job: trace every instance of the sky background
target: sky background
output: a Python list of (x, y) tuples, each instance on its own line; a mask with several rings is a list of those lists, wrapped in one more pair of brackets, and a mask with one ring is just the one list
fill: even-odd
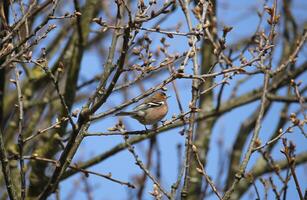
[[(241, 122), (249, 116), (259, 105), (259, 100), (229, 112), (219, 119), (214, 128), (210, 145), (210, 149), (207, 161), (206, 170), (215, 182), (219, 179), (224, 183), (225, 177), (220, 177), (218, 170), (219, 156), (219, 150), (225, 155), (222, 159), (227, 157), (232, 147)], [(224, 25), (233, 27), (227, 38), (227, 44), (230, 45), (243, 38), (247, 38), (254, 34), (259, 20), (256, 11), (262, 9), (263, 1), (231, 0), (233, 1), (222, 0), (218, 0), (217, 11), (219, 34), (222, 34), (221, 30)], [(177, 147), (179, 143), (184, 147), (185, 137), (179, 134), (181, 128), (177, 128), (160, 134), (157, 139), (161, 153), (162, 181), (162, 185), (169, 191), (171, 185), (176, 181), (178, 170), (178, 164)], [(125, 181), (134, 182), (132, 177), (143, 173), (136, 164), (131, 154), (125, 150), (90, 168), (93, 171), (106, 174), (112, 173), (113, 177)], [(94, 156), (102, 153), (118, 144), (123, 142), (122, 136), (113, 136), (101, 137), (87, 137), (82, 143), (74, 159), (74, 162), (85, 161)], [(94, 199), (109, 200), (126, 199), (129, 193), (126, 187), (93, 175), (90, 175), (87, 180), (93, 189), (93, 193)], [(94, 49), (86, 52), (83, 58), (80, 83), (85, 80), (89, 79), (101, 71), (105, 61)], [(82, 200), (87, 198), (84, 194), (84, 184), (79, 182), (81, 174), (78, 174), (62, 182), (60, 186), (62, 199), (70, 199), (73, 195), (73, 199), (78, 199)], [(282, 105), (275, 102), (265, 119), (260, 133), (260, 137), (263, 142), (267, 141), (275, 127), (278, 118), (274, 117), (279, 112)], [(173, 39), (166, 39), (171, 46), (169, 49), (169, 53), (182, 52), (188, 48), (187, 42), (186, 38), (175, 35)], [(113, 126), (117, 121), (116, 116), (110, 116), (93, 124), (89, 130), (91, 132), (102, 132)], [(191, 98), (190, 91), (190, 80), (180, 80), (176, 82), (181, 91), (180, 96), (186, 111)], [(295, 0), (293, 4), (295, 18), (301, 23), (307, 20), (307, 3), (302, 0)], [(181, 9), (177, 9), (175, 13), (161, 25), (161, 29), (171, 27), (179, 21), (184, 22), (180, 30), (187, 33), (187, 29)], [(306, 139), (295, 129), (294, 133), (286, 135), (290, 140), (294, 140), (297, 146), (297, 153), (307, 150)], [(249, 80), (240, 88), (238, 95), (257, 87), (262, 84), (262, 75), (253, 77)], [(170, 119), (173, 114), (179, 112), (172, 86), (168, 84), (168, 95), (172, 96), (169, 100), (170, 109), (166, 119)], [(114, 93), (106, 103), (97, 113), (108, 109), (123, 102), (123, 96), (119, 93)], [(124, 118), (124, 122), (128, 130), (143, 130), (143, 126), (133, 119)], [(136, 151), (143, 161), (146, 154), (149, 141), (145, 141), (135, 145)], [(306, 177), (300, 179), (301, 188), (305, 189), (307, 186), (307, 179), (306, 164), (297, 168), (298, 175)], [(167, 72), (160, 76), (145, 83), (145, 89), (151, 88), (169, 75)], [(236, 75), (236, 79), (230, 80), (230, 86), (226, 86), (223, 96), (224, 101), (229, 98), (232, 86), (242, 77)], [(148, 179), (144, 194), (144, 200), (152, 199), (148, 192), (152, 190), (152, 182)], [(282, 148), (280, 141), (274, 149), (273, 153), (275, 159), (281, 159), (285, 157), (278, 151)], [(129, 98), (135, 97), (141, 93), (140, 89), (134, 86), (129, 91)], [(297, 199), (298, 197), (294, 186), (289, 188), (288, 193), (289, 199)], [(306, 61), (307, 55), (307, 48), (306, 44), (300, 56), (298, 62)], [(259, 156), (259, 153), (254, 153), (248, 165), (248, 170), (254, 164)], [(158, 46), (161, 35), (153, 33), (149, 36), (154, 39), (153, 44)], [(264, 193), (262, 185), (257, 181), (256, 183), (262, 197)], [(104, 45), (111, 43), (111, 35), (104, 40)], [(249, 199), (250, 191), (244, 195), (243, 199)], [(86, 89), (94, 92), (95, 88), (94, 85)], [(75, 109), (80, 109), (83, 103), (75, 105)], [(145, 23), (144, 27), (149, 27), (154, 23)], [(218, 141), (223, 141), (223, 147), (217, 145)], [(276, 47), (276, 54), (280, 54), (280, 48)], [(132, 109), (136, 104), (124, 109), (127, 110)], [(306, 80), (306, 74), (299, 79)], [(99, 30), (97, 26), (93, 25), (93, 29)], [(268, 197), (273, 197), (271, 190)], [(213, 195), (209, 199), (216, 199)], [(187, 67), (191, 67), (191, 61)], [(296, 110), (296, 106), (290, 110)], [(95, 35), (96, 33), (92, 33), (91, 37)], [(154, 175), (155, 170), (151, 169)], [(290, 184), (294, 184), (291, 179)], [(55, 199), (53, 195), (50, 199)], [(105, 17), (102, 13), (100, 16)]]

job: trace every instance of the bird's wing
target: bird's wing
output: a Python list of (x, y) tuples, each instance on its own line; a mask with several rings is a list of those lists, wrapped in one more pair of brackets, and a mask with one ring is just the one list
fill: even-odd
[(151, 108), (158, 107), (164, 104), (164, 103), (163, 101), (159, 101), (157, 102), (153, 102), (143, 103), (137, 106), (132, 110), (136, 111), (145, 110)]

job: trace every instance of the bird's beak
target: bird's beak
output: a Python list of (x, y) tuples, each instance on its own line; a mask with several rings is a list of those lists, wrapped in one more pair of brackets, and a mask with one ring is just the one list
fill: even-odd
[(167, 99), (171, 97), (172, 96), (168, 96), (166, 97)]

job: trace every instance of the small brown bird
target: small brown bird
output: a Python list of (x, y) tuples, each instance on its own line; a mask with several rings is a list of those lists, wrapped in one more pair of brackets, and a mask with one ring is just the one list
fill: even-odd
[(169, 97), (163, 92), (158, 92), (153, 95), (145, 99), (143, 103), (135, 107), (132, 111), (128, 112), (120, 112), (115, 115), (118, 116), (130, 116), (135, 119), (139, 121), (141, 124), (146, 125), (150, 125), (154, 124), (158, 122), (164, 118), (168, 111), (167, 98)]

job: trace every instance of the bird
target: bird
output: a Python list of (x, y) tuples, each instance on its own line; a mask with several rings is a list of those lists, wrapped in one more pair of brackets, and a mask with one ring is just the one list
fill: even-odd
[(129, 116), (137, 120), (142, 124), (144, 125), (146, 130), (147, 130), (146, 124), (147, 125), (151, 125), (155, 124), (164, 118), (168, 112), (168, 109), (167, 98), (170, 98), (163, 92), (158, 92), (144, 100), (141, 104), (135, 107), (132, 111), (124, 112), (120, 112), (115, 115), (118, 116)]

